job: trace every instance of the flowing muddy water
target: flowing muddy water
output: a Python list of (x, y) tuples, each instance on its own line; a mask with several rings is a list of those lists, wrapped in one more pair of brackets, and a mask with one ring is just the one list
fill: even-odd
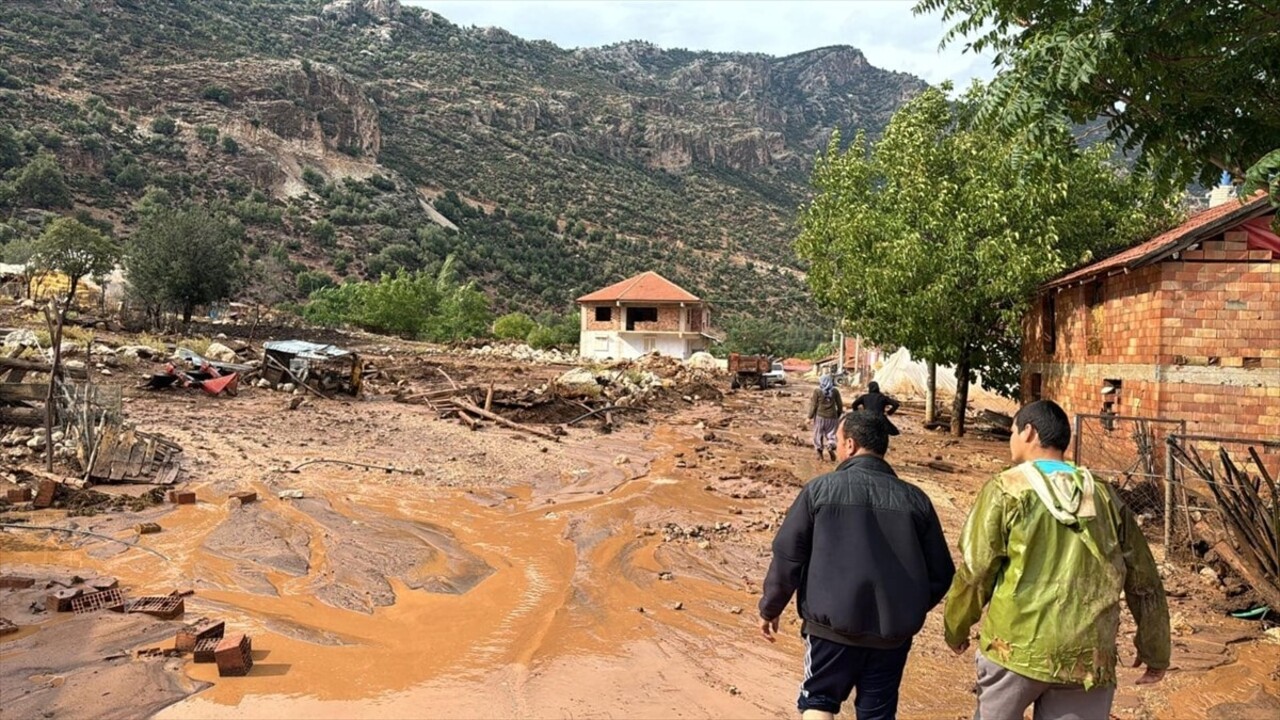
[[(550, 448), (496, 431), (470, 433), (391, 406), (369, 419), (361, 408), (323, 407), (311, 416), (290, 417), (287, 432), (253, 412), (237, 430), (211, 437), (179, 426), (182, 443), (217, 461), (205, 467), (198, 505), (81, 520), (96, 531), (119, 532), (144, 515), (165, 528), (140, 540), (172, 561), (97, 541), (63, 540), (57, 545), (0, 534), (4, 565), (83, 567), (118, 576), (136, 594), (193, 586), (186, 617), (212, 616), (254, 637), (255, 667), (249, 677), (218, 678), (214, 666), (178, 661), (176, 694), (190, 696), (159, 711), (158, 717), (777, 717), (792, 714), (803, 654), (793, 610), (784, 615), (784, 635), (776, 646), (760, 640), (754, 610), (774, 525), (802, 480), (824, 469), (802, 447), (764, 447), (758, 434), (794, 425), (796, 398), (754, 395), (719, 408), (692, 408), (651, 429), (635, 427), (609, 437), (580, 433)], [(1116, 713), (1122, 717), (1275, 717), (1277, 647), (1253, 643), (1238, 623), (1230, 637), (1209, 637), (1175, 651), (1175, 662), (1220, 645), (1223, 657), (1177, 673), (1157, 688), (1133, 688), (1138, 672), (1124, 669)], [(959, 718), (972, 714), (973, 659), (956, 659), (941, 643), (941, 620), (935, 611), (915, 643), (902, 689), (902, 717)], [(894, 451), (900, 474), (929, 491), (952, 541), (979, 484), (1000, 462), (1000, 443), (972, 444), (952, 460), (974, 468), (970, 476), (927, 474), (917, 465), (952, 446), (908, 426)], [(262, 468), (309, 458), (317, 437), (327, 437), (325, 455), (418, 467), (421, 475), (369, 473), (318, 465), (294, 476)], [(59, 637), (70, 621), (60, 617), (0, 641), (0, 664), (18, 655), (17, 640)], [(710, 527), (731, 523), (733, 533), (664, 538), (668, 525)], [(174, 626), (136, 628), (135, 646), (164, 645)], [(229, 491), (256, 488), (261, 500), (237, 509), (223, 503)], [(303, 500), (279, 500), (277, 490), (303, 489)], [(163, 412), (158, 403), (133, 412)]]

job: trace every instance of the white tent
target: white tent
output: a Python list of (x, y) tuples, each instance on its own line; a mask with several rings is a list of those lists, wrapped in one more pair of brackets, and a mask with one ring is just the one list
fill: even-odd
[[(901, 399), (925, 399), (928, 374), (926, 363), (912, 359), (910, 352), (905, 348), (901, 348), (885, 359), (874, 374), (873, 380), (878, 383), (882, 392)], [(978, 381), (970, 385), (968, 399), (972, 408), (989, 410), (1014, 415), (1019, 407), (1016, 402), (983, 388), (980, 375)], [(953, 367), (938, 365), (936, 371), (936, 388), (939, 405), (952, 402), (956, 394), (957, 378)]]

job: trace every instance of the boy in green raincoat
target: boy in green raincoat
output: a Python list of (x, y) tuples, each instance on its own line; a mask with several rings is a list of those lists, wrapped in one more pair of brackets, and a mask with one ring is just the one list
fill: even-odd
[(1066, 413), (1053, 401), (1041, 400), (1024, 406), (1015, 416), (1009, 450), (1016, 465), (983, 486), (963, 530), (960, 545), (962, 560), (947, 596), (944, 616), (946, 642), (958, 655), (968, 648), (971, 628), (987, 610), (978, 641), (978, 718), (985, 720), (1021, 719), (1026, 708), (1035, 704), (1035, 718), (1108, 718), (1116, 686), (1117, 639), (1121, 592), (1137, 623), (1135, 666), (1147, 666), (1138, 684), (1159, 682), (1170, 662), (1169, 615), (1164, 591), (1153, 557), (1133, 515), (1109, 484), (1094, 479), (1088, 470), (1064, 461), (1072, 430)]

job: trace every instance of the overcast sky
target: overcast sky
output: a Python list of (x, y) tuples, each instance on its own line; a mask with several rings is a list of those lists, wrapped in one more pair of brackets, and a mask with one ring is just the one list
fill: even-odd
[(828, 45), (845, 44), (860, 48), (874, 66), (911, 73), (935, 84), (949, 78), (962, 88), (974, 77), (988, 79), (993, 75), (990, 58), (963, 52), (959, 43), (939, 53), (938, 45), (945, 28), (939, 15), (914, 17), (910, 0), (402, 0), (403, 4), (430, 8), (458, 25), (498, 26), (526, 39), (545, 39), (567, 48), (598, 46), (632, 39), (646, 40), (662, 47), (701, 50), (759, 52), (781, 56)]

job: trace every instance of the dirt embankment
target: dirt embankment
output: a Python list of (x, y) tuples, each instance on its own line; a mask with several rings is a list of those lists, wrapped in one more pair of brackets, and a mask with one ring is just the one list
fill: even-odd
[[(236, 398), (126, 392), (126, 412), (142, 428), (162, 431), (185, 447), (199, 503), (77, 517), (78, 527), (140, 542), (168, 560), (96, 539), (29, 532), (0, 534), (4, 572), (54, 573), (56, 568), (86, 568), (113, 575), (138, 593), (193, 587), (186, 616), (217, 616), (254, 637), (255, 670), (244, 678), (218, 678), (212, 667), (176, 658), (102, 659), (120, 651), (166, 644), (179, 623), (104, 614), (53, 617), (24, 610), (41, 592), (0, 590), (0, 613), (25, 627), (0, 641), (0, 697), (17, 717), (52, 709), (58, 717), (120, 716), (243, 717), (597, 716), (776, 717), (791, 714), (803, 654), (793, 610), (784, 615), (785, 638), (775, 647), (757, 638), (755, 607), (773, 533), (801, 483), (832, 466), (814, 459), (802, 427), (804, 390), (731, 392), (722, 399), (677, 397), (664, 411), (627, 419), (606, 435), (596, 426), (573, 427), (557, 442), (493, 426), (473, 432), (424, 406), (391, 402), (397, 383), (444, 383), (437, 365), (458, 383), (536, 388), (565, 369), (438, 355), (388, 363), (384, 394), (358, 401), (309, 401), (294, 411), (280, 394), (251, 388)], [(1118, 717), (1273, 717), (1280, 688), (1274, 662), (1280, 647), (1259, 641), (1259, 624), (1230, 619), (1212, 601), (1220, 591), (1192, 573), (1167, 565), (1175, 620), (1175, 671), (1163, 685), (1138, 690), (1135, 671), (1124, 670), (1116, 710)], [(924, 430), (909, 413), (889, 457), (902, 476), (930, 493), (952, 542), (981, 483), (1003, 465), (1004, 443), (974, 438), (957, 441)], [(936, 611), (915, 644), (903, 688), (903, 717), (967, 717), (972, 711), (973, 666), (944, 649)], [(286, 471), (318, 457), (404, 469), (393, 473), (320, 464)], [(158, 522), (164, 531), (138, 538), (129, 528), (142, 519)], [(257, 503), (227, 502), (229, 494), (256, 490)], [(1131, 622), (1121, 639), (1122, 657), (1131, 657)]]

